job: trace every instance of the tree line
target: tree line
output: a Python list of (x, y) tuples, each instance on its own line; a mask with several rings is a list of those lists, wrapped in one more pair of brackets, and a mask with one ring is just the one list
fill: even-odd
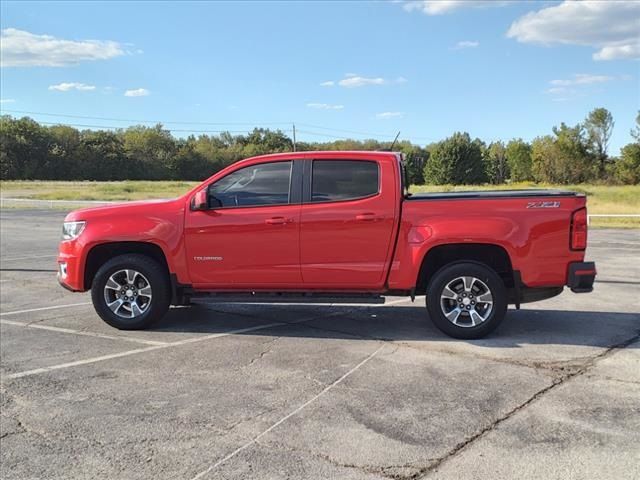
[[(65, 125), (45, 126), (28, 117), (16, 118), (7, 115), (0, 117), (0, 177), (4, 180), (201, 180), (232, 163), (241, 159), (262, 154), (293, 151), (293, 139), (280, 130), (256, 128), (248, 134), (236, 135), (226, 132), (215, 135), (204, 135), (176, 138), (160, 124), (152, 127), (139, 125), (119, 130), (81, 130)], [(608, 156), (608, 145), (614, 125), (612, 114), (602, 107), (591, 111), (583, 122), (573, 126), (562, 125), (552, 128), (552, 134), (537, 137), (530, 143), (519, 139), (487, 143), (466, 133), (456, 132), (450, 137), (423, 147), (404, 141), (395, 144), (394, 150), (405, 152), (411, 184), (458, 184), (503, 183), (527, 181), (567, 184), (593, 181), (611, 183), (636, 184), (640, 182), (640, 111), (631, 134), (633, 141), (623, 148), (619, 157)], [(296, 142), (296, 150), (378, 150), (389, 148), (391, 142), (346, 139), (329, 142)]]

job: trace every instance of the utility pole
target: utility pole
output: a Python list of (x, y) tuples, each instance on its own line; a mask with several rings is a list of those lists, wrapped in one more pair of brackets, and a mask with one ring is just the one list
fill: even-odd
[(296, 152), (296, 130), (295, 123), (293, 123), (293, 151)]

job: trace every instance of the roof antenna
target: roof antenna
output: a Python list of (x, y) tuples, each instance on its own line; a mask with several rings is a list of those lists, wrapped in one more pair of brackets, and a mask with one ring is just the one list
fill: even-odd
[(393, 148), (395, 145), (401, 132), (399, 130), (394, 140), (389, 148), (389, 151), (393, 151)]

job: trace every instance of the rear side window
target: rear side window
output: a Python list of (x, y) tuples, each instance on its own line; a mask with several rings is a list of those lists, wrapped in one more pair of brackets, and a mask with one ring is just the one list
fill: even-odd
[(209, 202), (211, 207), (235, 207), (276, 205), (289, 203), (292, 161), (285, 161), (253, 165), (238, 170), (220, 179), (209, 187)]
[(312, 168), (312, 202), (342, 201), (356, 199), (371, 196), (377, 194), (379, 190), (379, 170), (377, 162), (372, 161), (326, 160), (314, 160)]

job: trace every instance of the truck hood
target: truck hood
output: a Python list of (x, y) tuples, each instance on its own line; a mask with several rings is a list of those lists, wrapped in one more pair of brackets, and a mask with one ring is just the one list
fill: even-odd
[(108, 216), (116, 218), (124, 216), (128, 217), (135, 216), (154, 216), (157, 212), (171, 210), (175, 208), (182, 208), (184, 203), (182, 197), (173, 199), (148, 200), (108, 204), (99, 206), (79, 209), (71, 212), (65, 217), (65, 221), (85, 221)]

